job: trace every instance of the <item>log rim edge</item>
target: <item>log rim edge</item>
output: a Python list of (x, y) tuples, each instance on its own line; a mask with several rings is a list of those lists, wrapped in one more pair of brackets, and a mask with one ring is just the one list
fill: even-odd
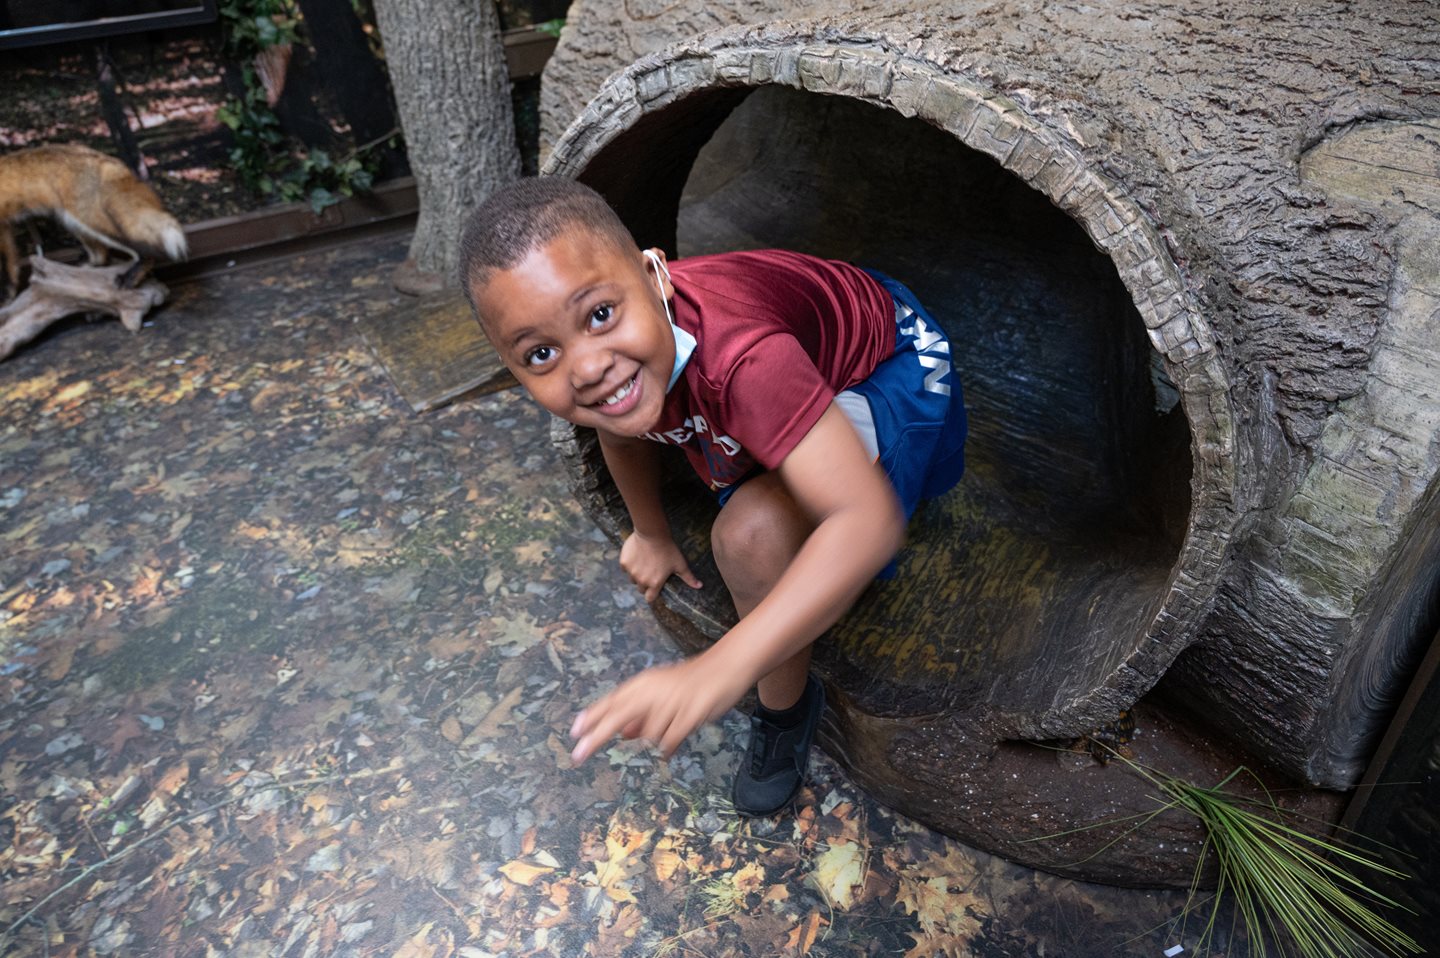
[[(1121, 184), (1099, 170), (1067, 132), (976, 79), (888, 43), (883, 37), (834, 39), (817, 32), (772, 25), (762, 28), (722, 28), (645, 56), (610, 77), (555, 145), (541, 174), (579, 177), (613, 140), (641, 119), (706, 91), (775, 85), (856, 99), (929, 123), (992, 158), (1077, 221), (1098, 249), (1110, 258), (1135, 305), (1151, 343), (1177, 387), (1190, 429), (1192, 458), (1191, 505), (1185, 537), (1171, 571), (1159, 610), (1103, 684), (1078, 698), (1055, 702), (1041, 715), (991, 715), (1007, 736), (1045, 738), (1076, 734), (1114, 717), (1153, 686), (1181, 651), (1198, 637), (1198, 627), (1213, 598), (1239, 521), (1236, 417), (1227, 370), (1217, 348), (1216, 338), (1169, 246), (1172, 241)], [(616, 535), (614, 516), (596, 517), (607, 533)], [(554, 434), (561, 442), (569, 424), (560, 423)]]

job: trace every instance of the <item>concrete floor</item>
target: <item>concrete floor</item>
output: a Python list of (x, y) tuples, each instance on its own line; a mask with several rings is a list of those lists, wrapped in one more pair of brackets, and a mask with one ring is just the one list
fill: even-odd
[[(1186, 895), (1090, 886), (1022, 868), (962, 846), (874, 803), (820, 755), (793, 817), (740, 820), (725, 799), (746, 723), (736, 714), (701, 732), (666, 765), (636, 748), (617, 747), (572, 770), (565, 735), (575, 708), (636, 669), (677, 655), (617, 565), (615, 552), (570, 499), (544, 414), (518, 392), (493, 394), (416, 418), (401, 401), (354, 327), (355, 317), (395, 306), (386, 278), (405, 245), (392, 236), (184, 285), (136, 336), (112, 321), (71, 324), (0, 365), (0, 913), (0, 953), (17, 956), (692, 956), (1158, 956), (1177, 942), (1193, 947), (1199, 922), (1178, 923)], [(1220, 940), (1212, 954), (1240, 953)]]

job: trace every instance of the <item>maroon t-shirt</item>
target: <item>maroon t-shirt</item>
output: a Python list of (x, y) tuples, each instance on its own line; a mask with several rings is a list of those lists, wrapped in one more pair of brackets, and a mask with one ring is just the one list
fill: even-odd
[(658, 426), (646, 439), (683, 446), (694, 468), (713, 489), (722, 489), (744, 476), (757, 464), (774, 470), (812, 428), (837, 393), (865, 379), (895, 348), (894, 304), (888, 292), (860, 268), (779, 249), (691, 257), (671, 264), (674, 321), (698, 342), (679, 380), (668, 393)]

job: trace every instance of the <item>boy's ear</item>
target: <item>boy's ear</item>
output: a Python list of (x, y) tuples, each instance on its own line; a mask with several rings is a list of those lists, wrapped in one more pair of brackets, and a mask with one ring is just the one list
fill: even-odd
[(652, 247), (642, 251), (642, 256), (646, 261), (646, 269), (653, 273), (659, 285), (666, 300), (673, 298), (674, 290), (670, 279), (665, 251), (657, 247)]

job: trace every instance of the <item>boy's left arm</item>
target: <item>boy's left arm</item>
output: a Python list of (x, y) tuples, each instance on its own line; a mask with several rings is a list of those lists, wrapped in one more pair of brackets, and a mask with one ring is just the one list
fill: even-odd
[(676, 664), (647, 669), (579, 713), (572, 727), (574, 761), (582, 762), (616, 735), (645, 738), (658, 744), (667, 758), (692, 731), (730, 709), (759, 679), (806, 646), (837, 621), (900, 547), (905, 523), (899, 501), (879, 465), (871, 461), (848, 419), (833, 403), (781, 464), (778, 471), (788, 491), (817, 525), (770, 594), (721, 639), (703, 653)]

